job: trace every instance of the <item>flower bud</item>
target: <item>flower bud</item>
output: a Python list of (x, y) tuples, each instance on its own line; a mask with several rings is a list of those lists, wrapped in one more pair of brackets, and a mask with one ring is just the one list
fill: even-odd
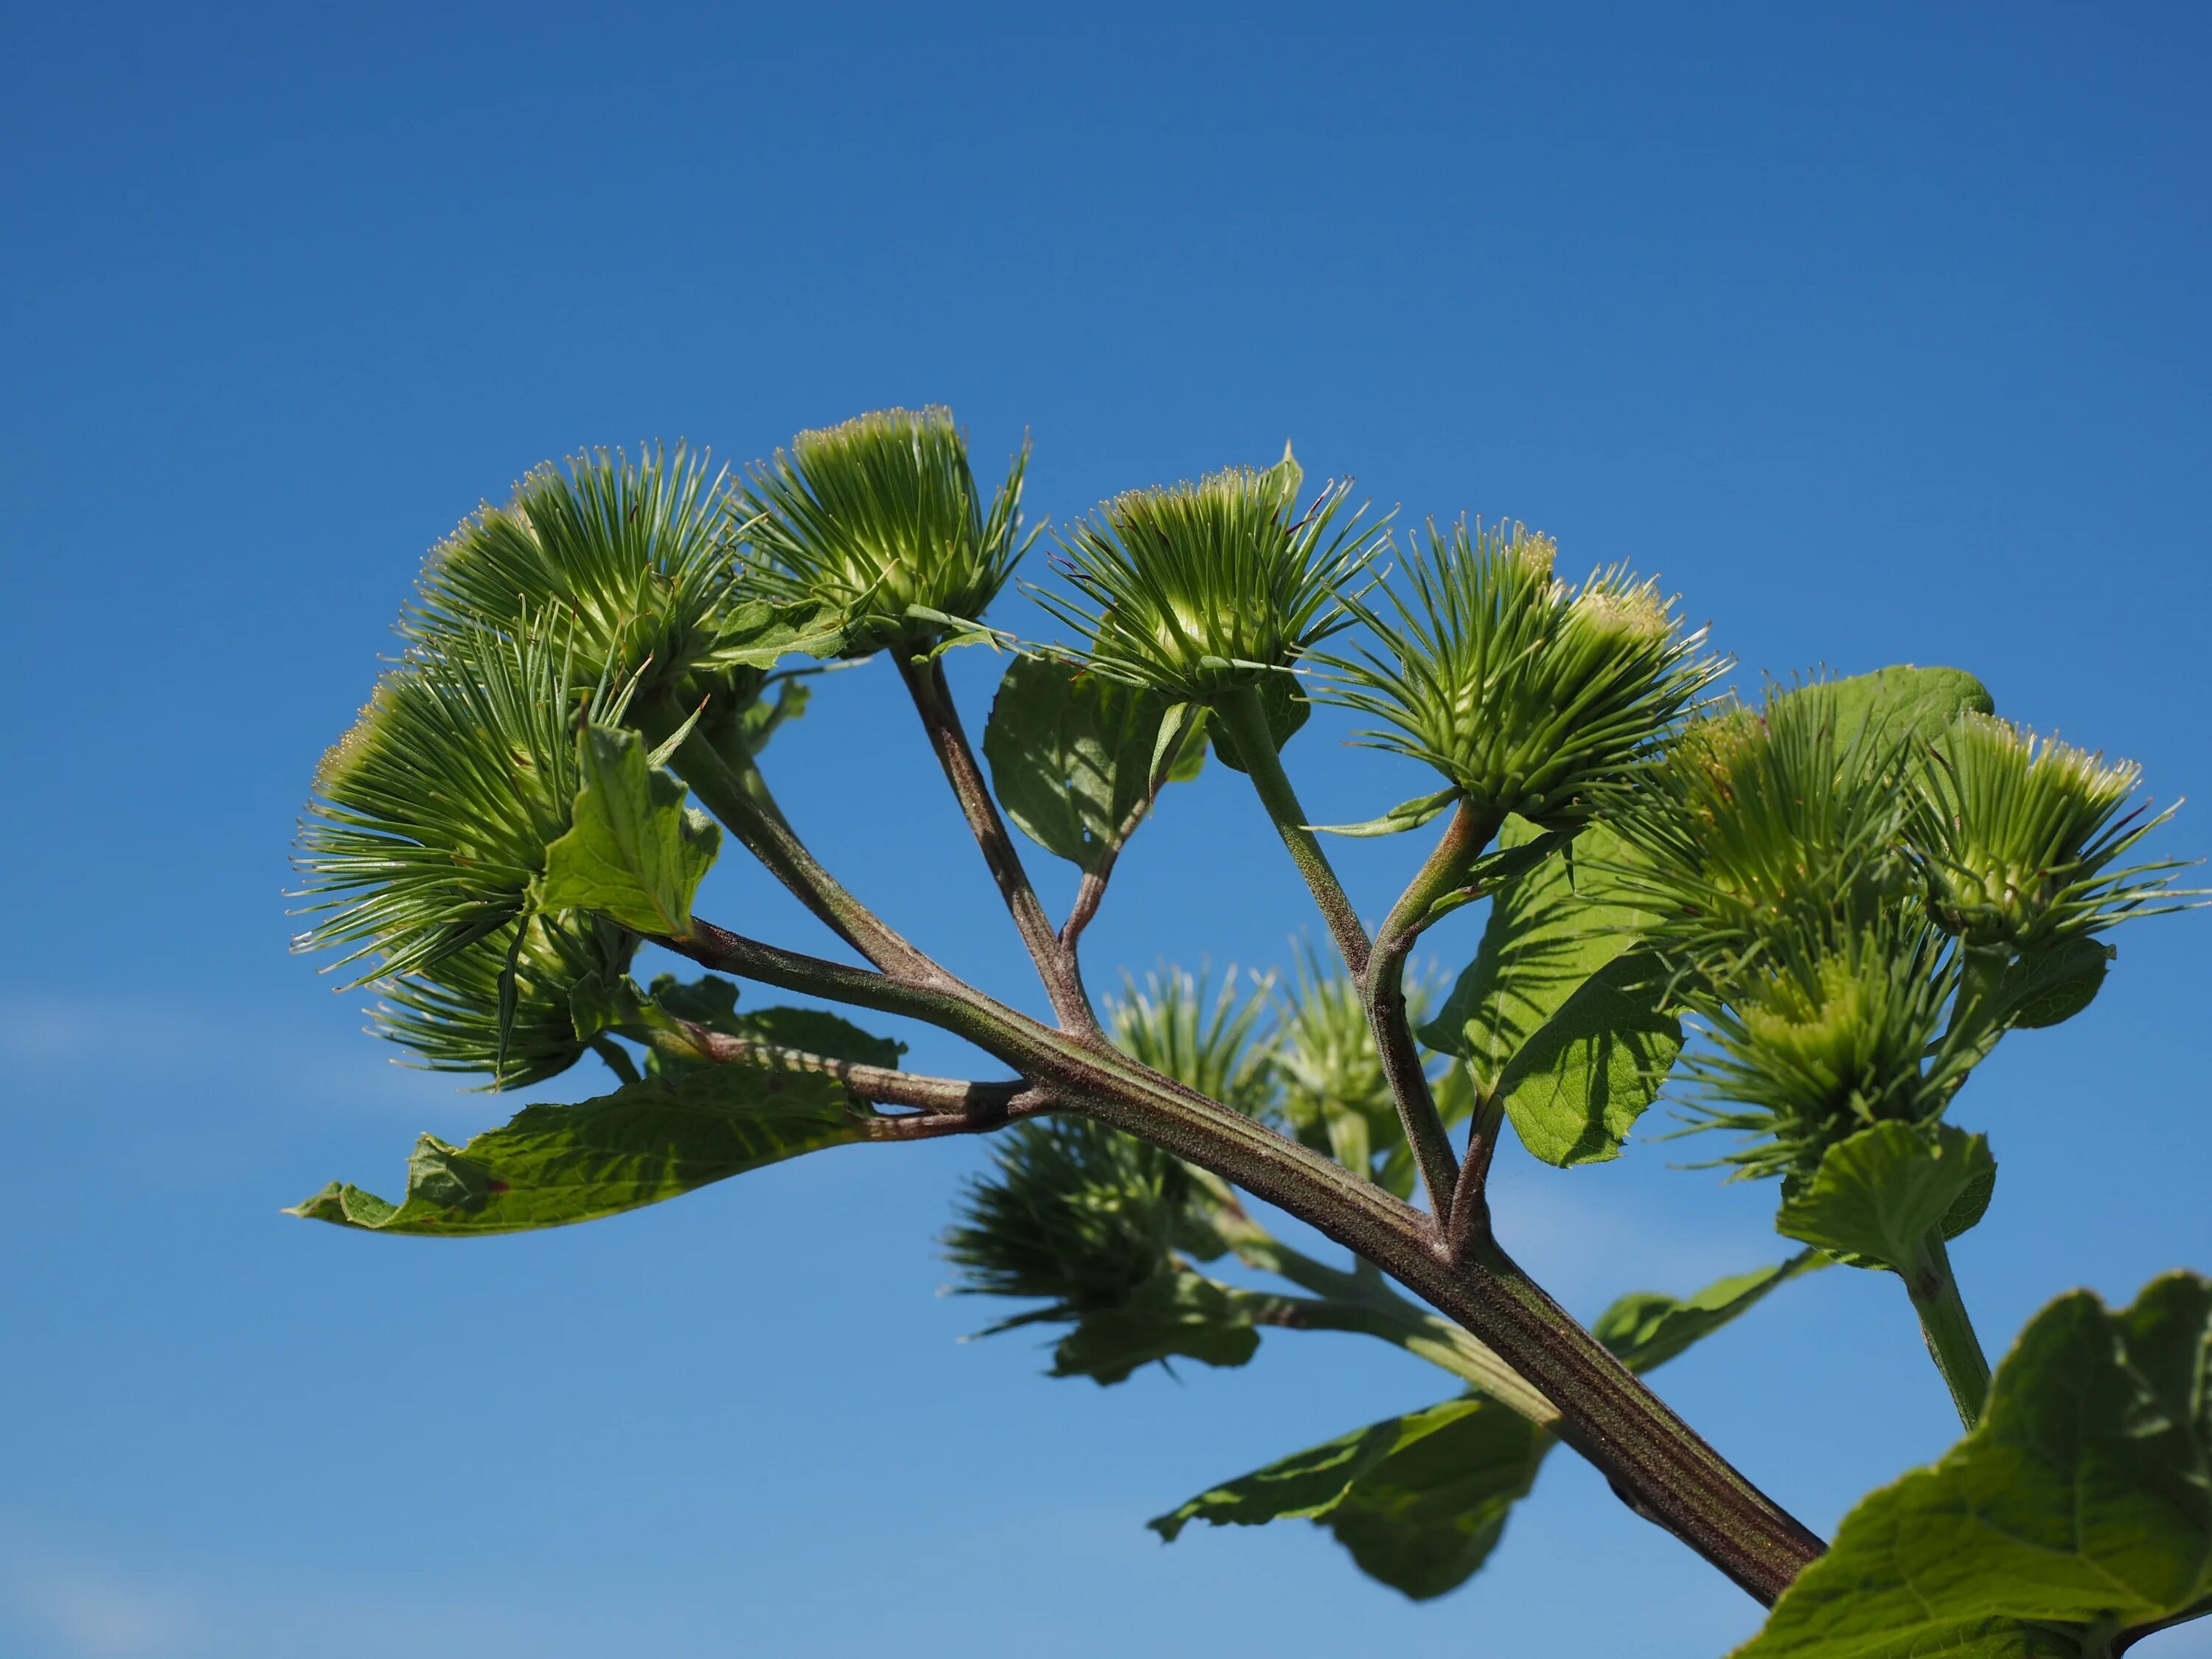
[(1027, 447), (1015, 457), (1008, 477), (986, 512), (968, 461), (965, 441), (947, 409), (933, 405), (918, 411), (894, 408), (863, 415), (836, 427), (799, 433), (789, 450), (754, 468), (746, 501), (757, 517), (745, 534), (762, 562), (755, 579), (779, 598), (825, 606), (846, 617), (847, 656), (890, 647), (925, 648), (948, 631), (943, 617), (979, 620), (1028, 544), (1016, 542)]
[(1551, 824), (1575, 821), (1656, 755), (1662, 738), (1711, 682), (1718, 665), (1698, 657), (1703, 631), (1684, 633), (1654, 586), (1617, 568), (1599, 572), (1577, 592), (1553, 577), (1556, 544), (1518, 525), (1486, 531), (1461, 525), (1444, 536), (1430, 528), (1426, 550), (1406, 562), (1403, 584), (1386, 590), (1392, 615), (1358, 606), (1386, 648), (1341, 663), (1340, 700), (1389, 724), (1363, 736), (1434, 765), (1477, 807)]
[(1209, 702), (1290, 667), (1320, 641), (1350, 623), (1339, 597), (1379, 545), (1380, 530), (1357, 528), (1358, 514), (1335, 531), (1349, 485), (1332, 486), (1301, 516), (1295, 503), (1295, 462), (1280, 466), (1265, 471), (1237, 467), (1172, 486), (1131, 491), (1115, 498), (1063, 542), (1066, 574), (1092, 609), (1044, 598), (1055, 614), (1089, 635), (1092, 665), (1110, 677), (1148, 687), (1180, 700)]
[(1974, 945), (2027, 947), (2067, 934), (2095, 932), (2163, 886), (2105, 874), (2151, 824), (2122, 828), (2114, 820), (2140, 784), (2140, 769), (2035, 734), (2000, 719), (1968, 711), (1936, 744), (1915, 827), (1925, 849), (1931, 909), (1943, 927)]

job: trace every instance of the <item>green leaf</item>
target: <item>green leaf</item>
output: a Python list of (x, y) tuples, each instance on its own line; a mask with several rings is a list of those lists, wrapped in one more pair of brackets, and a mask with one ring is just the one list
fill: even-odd
[(583, 910), (605, 916), (650, 936), (684, 939), (691, 936), (691, 898), (720, 848), (720, 830), (709, 817), (684, 805), (684, 788), (675, 778), (648, 765), (643, 738), (623, 728), (595, 725), (587, 728), (581, 749), (583, 785), (575, 799), (572, 828), (547, 848), (545, 872), (536, 884), (535, 902), (542, 911)]
[(1985, 687), (1973, 676), (1958, 669), (1900, 665), (1825, 684), (1834, 696), (1838, 744), (1847, 744), (1863, 732), (1887, 744), (1908, 738), (1922, 747), (1940, 737), (1965, 709), (1993, 714), (1994, 703)]
[(2089, 936), (2074, 934), (2051, 947), (2022, 955), (2006, 971), (1996, 990), (1996, 1004), (2010, 1024), (2017, 1029), (2042, 1029), (2057, 1025), (2081, 1012), (2098, 995), (2117, 948)]
[(1435, 793), (1401, 803), (1377, 818), (1358, 823), (1304, 826), (1310, 831), (1352, 837), (1367, 838), (1393, 835), (1421, 828), (1457, 802), (1461, 793), (1455, 786)]
[[(1782, 1595), (1761, 1634), (1737, 1650), (1734, 1659), (1923, 1659), (1923, 1656), (2111, 1655), (2142, 1629), (2196, 1608), (2212, 1595), (2212, 1279), (2177, 1273), (2151, 1282), (2131, 1308), (2115, 1313), (2087, 1291), (2060, 1297), (2032, 1320), (1993, 1379), (1984, 1421), (1939, 1462), (1869, 1496), (1843, 1521), (1831, 1548)], [(2022, 1620), (2074, 1625), (2071, 1637), (2030, 1629)]]
[(1910, 1273), (1927, 1235), (1940, 1224), (1947, 1238), (1957, 1237), (1980, 1219), (1992, 1192), (1996, 1168), (1985, 1138), (1943, 1123), (1920, 1126), (1893, 1121), (1875, 1124), (1829, 1148), (1809, 1182), (1785, 1198), (1777, 1218), (1778, 1231), (1838, 1255)]
[[(1420, 1030), (1424, 1042), (1465, 1060), (1479, 1092), (1502, 1099), (1517, 1132), (1534, 1155), (1561, 1166), (1613, 1158), (1638, 1115), (1652, 1103), (1681, 1045), (1679, 1023), (1661, 1009), (1659, 975), (1647, 957), (1630, 954), (1641, 913), (1624, 899), (1618, 867), (1628, 856), (1626, 846), (1604, 826), (1593, 824), (1574, 837), (1568, 857), (1546, 860), (1499, 885), (1479, 951), (1437, 1018)], [(1538, 843), (1547, 833), (1523, 819), (1511, 817), (1500, 837), (1501, 854)]]
[[(1269, 731), (1279, 753), (1310, 716), (1313, 708), (1294, 674), (1285, 672), (1267, 673), (1261, 677), (1260, 687)], [(1208, 723), (1214, 750), (1224, 765), (1241, 773), (1249, 770), (1237, 755), (1235, 741), (1224, 721), (1218, 719)]]
[[(994, 791), (1011, 820), (1040, 846), (1091, 872), (1109, 863), (1150, 803), (1157, 751), (1170, 708), (1168, 698), (1110, 680), (1059, 659), (1016, 656), (1001, 680), (982, 741)], [(1193, 776), (1203, 753), (1202, 726), (1194, 721), (1178, 738), (1168, 778)]]
[(1219, 1524), (1255, 1525), (1282, 1518), (1310, 1518), (1329, 1526), (1365, 1572), (1419, 1600), (1453, 1589), (1479, 1568), (1498, 1540), (1513, 1503), (1528, 1492), (1553, 1437), (1495, 1401), (1475, 1398), (1452, 1401), (1373, 1425), (1293, 1455), (1200, 1495), (1148, 1524), (1171, 1542), (1193, 1519)]
[(706, 662), (717, 668), (750, 667), (769, 669), (785, 655), (834, 656), (844, 648), (843, 615), (836, 608), (804, 602), (777, 605), (763, 599), (729, 606), (721, 615)]
[(1641, 1373), (1656, 1368), (1741, 1316), (1778, 1286), (1800, 1274), (1826, 1266), (1827, 1258), (1817, 1250), (1807, 1250), (1780, 1264), (1722, 1279), (1686, 1300), (1655, 1291), (1632, 1292), (1614, 1301), (1591, 1326), (1591, 1332), (1632, 1371)]
[[(655, 1013), (668, 1016), (726, 1035), (777, 1048), (798, 1050), (851, 1063), (896, 1069), (907, 1044), (869, 1033), (835, 1013), (811, 1008), (778, 1006), (741, 1014), (737, 1010), (738, 986), (713, 974), (686, 983), (672, 975), (661, 975), (652, 982), (649, 1005), (631, 1016), (640, 1036), (652, 1025)], [(649, 1061), (656, 1073), (690, 1064), (684, 1056), (657, 1048)]]
[(1152, 1275), (1121, 1306), (1085, 1314), (1054, 1349), (1054, 1376), (1089, 1376), (1103, 1385), (1119, 1383), (1143, 1364), (1186, 1357), (1218, 1367), (1242, 1366), (1256, 1353), (1260, 1336), (1233, 1290), (1192, 1270), (1179, 1267)]
[(287, 1213), (368, 1231), (441, 1237), (474, 1236), (536, 1230), (594, 1219), (672, 1198), (721, 1179), (807, 1152), (866, 1138), (866, 1119), (850, 1107), (842, 1087), (826, 1076), (720, 1066), (689, 1071), (673, 1080), (647, 1079), (580, 1104), (529, 1106), (503, 1127), (477, 1135), (459, 1149), (425, 1134), (410, 1157), (406, 1195), (398, 1206), (349, 1185), (333, 1183)]
[(1509, 1061), (1499, 1085), (1506, 1114), (1528, 1151), (1559, 1168), (1614, 1158), (1638, 1120), (1656, 1097), (1683, 1043), (1679, 1020), (1659, 1008), (1661, 969), (1646, 955), (1633, 953), (1616, 957), (1583, 982)]

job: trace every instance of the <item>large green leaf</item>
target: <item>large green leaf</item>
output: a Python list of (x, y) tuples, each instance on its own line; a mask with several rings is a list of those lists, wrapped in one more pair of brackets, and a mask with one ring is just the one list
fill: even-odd
[(1614, 1301), (1591, 1326), (1591, 1332), (1632, 1370), (1641, 1374), (1675, 1358), (1695, 1343), (1742, 1315), (1776, 1288), (1797, 1275), (1826, 1265), (1826, 1258), (1819, 1251), (1807, 1250), (1784, 1262), (1717, 1281), (1686, 1300), (1658, 1292), (1632, 1292)]
[(1910, 1273), (1928, 1234), (1940, 1224), (1945, 1238), (1956, 1237), (1980, 1220), (1993, 1191), (1996, 1167), (1985, 1139), (1947, 1124), (1914, 1125), (1892, 1121), (1875, 1124), (1828, 1149), (1810, 1182), (1784, 1199), (1777, 1218), (1778, 1231), (1838, 1255)]
[(545, 869), (537, 885), (536, 903), (544, 911), (582, 910), (599, 915), (650, 936), (684, 939), (691, 934), (691, 899), (719, 848), (720, 831), (710, 818), (684, 805), (684, 788), (674, 777), (650, 764), (642, 738), (623, 728), (594, 725), (586, 729), (581, 751), (583, 785), (575, 799), (572, 828), (547, 848)]
[(827, 1076), (733, 1066), (692, 1069), (672, 1079), (647, 1079), (580, 1104), (529, 1106), (503, 1127), (477, 1135), (459, 1149), (425, 1134), (410, 1157), (406, 1194), (398, 1206), (355, 1187), (334, 1182), (288, 1213), (374, 1231), (453, 1237), (528, 1231), (590, 1220), (672, 1198), (719, 1180), (815, 1150), (866, 1139), (866, 1118), (851, 1106), (843, 1089)]
[(1863, 731), (1880, 743), (1896, 743), (1909, 738), (1925, 745), (1949, 728), (1962, 710), (1994, 713), (1994, 703), (1985, 687), (1973, 676), (1959, 669), (1899, 665), (1825, 684), (1834, 699), (1838, 741), (1847, 744)]
[[(2131, 1308), (2115, 1313), (2086, 1291), (2059, 1297), (2033, 1319), (1994, 1377), (1984, 1421), (1939, 1462), (1869, 1496), (1843, 1522), (1832, 1546), (1780, 1599), (1763, 1631), (1735, 1659), (1923, 1659), (1935, 1654), (2006, 1659), (2029, 1655), (2106, 1656), (2120, 1650), (2131, 1633), (2197, 1608), (2212, 1597), (2212, 1279), (2179, 1273), (2153, 1281)], [(2035, 1630), (2026, 1621), (2071, 1627), (2063, 1632)]]
[(1501, 1534), (1511, 1505), (1528, 1490), (1553, 1437), (1494, 1400), (1472, 1398), (1451, 1401), (1376, 1424), (1306, 1450), (1204, 1493), (1148, 1524), (1170, 1541), (1194, 1519), (1218, 1524), (1257, 1525), (1281, 1518), (1309, 1518), (1328, 1524), (1365, 1572), (1419, 1600), (1436, 1596), (1456, 1586), (1479, 1568)]
[(1216, 1367), (1242, 1366), (1256, 1353), (1260, 1335), (1234, 1291), (1185, 1267), (1152, 1274), (1121, 1306), (1085, 1314), (1054, 1349), (1054, 1376), (1088, 1376), (1102, 1384), (1119, 1383), (1143, 1364), (1187, 1357)]
[[(1011, 819), (1038, 844), (1090, 872), (1111, 860), (1151, 799), (1154, 760), (1170, 702), (1156, 693), (1113, 682), (1056, 659), (1016, 657), (1001, 680), (985, 732), (983, 748), (995, 792)], [(1202, 724), (1191, 723), (1167, 775), (1179, 780), (1194, 775), (1205, 755)]]
[[(1601, 824), (1578, 834), (1567, 855), (1551, 857), (1500, 886), (1478, 951), (1437, 1016), (1419, 1032), (1428, 1045), (1462, 1058), (1481, 1093), (1501, 1099), (1518, 1133), (1534, 1154), (1559, 1166), (1614, 1158), (1632, 1124), (1655, 1097), (1681, 1044), (1679, 1024), (1662, 1009), (1658, 976), (1641, 955), (1632, 955), (1640, 911), (1623, 900), (1619, 868), (1629, 854), (1624, 843)], [(1514, 817), (1498, 838), (1502, 851), (1532, 844), (1545, 832)]]

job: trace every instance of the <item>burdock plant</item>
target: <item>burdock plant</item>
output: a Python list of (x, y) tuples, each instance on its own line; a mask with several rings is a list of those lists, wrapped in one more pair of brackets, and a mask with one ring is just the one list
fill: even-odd
[[(318, 775), (298, 852), (313, 948), (381, 994), (380, 1030), (430, 1065), (515, 1086), (598, 1058), (612, 1085), (574, 1104), (538, 1103), (459, 1147), (425, 1136), (398, 1203), (334, 1183), (297, 1212), (366, 1231), (450, 1237), (528, 1231), (619, 1213), (780, 1160), (846, 1145), (996, 1135), (944, 1242), (962, 1291), (1020, 1304), (991, 1329), (1052, 1328), (1054, 1373), (1117, 1384), (1146, 1367), (1250, 1364), (1268, 1332), (1328, 1331), (1379, 1340), (1449, 1376), (1447, 1397), (1211, 1486), (1152, 1522), (1158, 1530), (1304, 1517), (1328, 1528), (1365, 1573), (1416, 1598), (1443, 1594), (1483, 1566), (1557, 1445), (1592, 1462), (1624, 1500), (1774, 1610), (1752, 1659), (2117, 1655), (2146, 1632), (2212, 1609), (2212, 1432), (2198, 1385), (2212, 1355), (2212, 1280), (2176, 1273), (2118, 1312), (2079, 1292), (2039, 1313), (1992, 1378), (1948, 1255), (1995, 1194), (1989, 1139), (1949, 1121), (1975, 1070), (2003, 1040), (2079, 1013), (2108, 978), (2117, 924), (2185, 902), (2142, 843), (2169, 816), (2135, 810), (2137, 774), (1998, 721), (1982, 686), (1957, 670), (1900, 668), (1732, 696), (1705, 641), (1656, 582), (1612, 562), (1570, 583), (1551, 539), (1522, 527), (1430, 529), (1407, 554), (1334, 483), (1308, 495), (1294, 459), (1120, 494), (1067, 532), (1045, 605), (1070, 636), (1028, 643), (985, 619), (1023, 555), (1022, 453), (987, 502), (949, 412), (882, 411), (812, 433), (736, 481), (689, 452), (598, 453), (535, 472), (435, 550), (402, 617), (400, 655)], [(1869, 1497), (1826, 1546), (1652, 1394), (1644, 1375), (1829, 1263), (1899, 1276), (1967, 1431), (1942, 1462)], [(1048, 1023), (959, 978), (823, 867), (769, 787), (763, 748), (828, 659), (889, 659), (1050, 1001)], [(1789, 1257), (1684, 1297), (1631, 1290), (1585, 1328), (1520, 1268), (1497, 1233), (1486, 1182), (1505, 1134), (1560, 1170), (1619, 1156), (1662, 1092), (1735, 1176), (1775, 1179)], [(1328, 941), (1283, 974), (1206, 977), (1168, 966), (1094, 1003), (1079, 954), (1125, 846), (1209, 749), (1242, 771), (1316, 899)], [(1432, 768), (1437, 789), (1339, 834), (1440, 833), (1370, 930), (1299, 802), (1284, 749), (1318, 700), (1367, 718), (1364, 739)], [(726, 838), (764, 866), (833, 936), (842, 960), (716, 925), (694, 908)], [(867, 1020), (888, 1013), (939, 1027), (1004, 1068), (975, 1079), (915, 1074)], [(1007, 665), (977, 755), (942, 672), (946, 651), (988, 641)], [(1411, 963), (1437, 921), (1480, 915), (1479, 946), (1441, 999)], [(1073, 907), (1055, 922), (1030, 880), (1015, 830), (1079, 872)], [(1349, 1255), (1327, 1260), (1279, 1236), (1279, 1211)]]

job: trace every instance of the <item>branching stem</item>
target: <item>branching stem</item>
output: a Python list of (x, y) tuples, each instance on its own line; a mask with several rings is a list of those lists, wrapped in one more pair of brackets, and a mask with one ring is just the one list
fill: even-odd
[(1455, 1265), (1433, 1220), (1330, 1159), (1115, 1051), (1045, 1027), (934, 969), (925, 976), (858, 970), (748, 939), (701, 921), (690, 939), (659, 941), (708, 967), (795, 991), (920, 1018), (972, 1040), (1060, 1103), (1184, 1158), (1287, 1212), (1375, 1264), (1469, 1333), (1561, 1413), (1556, 1432), (1601, 1469), (1637, 1509), (1666, 1527), (1754, 1596), (1770, 1603), (1822, 1549), (1821, 1541), (1734, 1469), (1525, 1275), (1483, 1229)]
[(1464, 884), (1468, 871), (1496, 833), (1498, 820), (1463, 801), (1456, 806), (1445, 832), (1378, 930), (1360, 988), (1382, 1063), (1434, 1214), (1448, 1228), (1462, 1173), (1430, 1086), (1420, 1052), (1410, 1028), (1403, 988), (1404, 966), (1438, 898)]
[(1063, 1027), (1092, 1037), (1098, 1034), (1097, 1018), (1083, 986), (1076, 957), (1053, 927), (1034, 890), (962, 725), (939, 659), (915, 659), (901, 650), (892, 653), (946, 778)]

